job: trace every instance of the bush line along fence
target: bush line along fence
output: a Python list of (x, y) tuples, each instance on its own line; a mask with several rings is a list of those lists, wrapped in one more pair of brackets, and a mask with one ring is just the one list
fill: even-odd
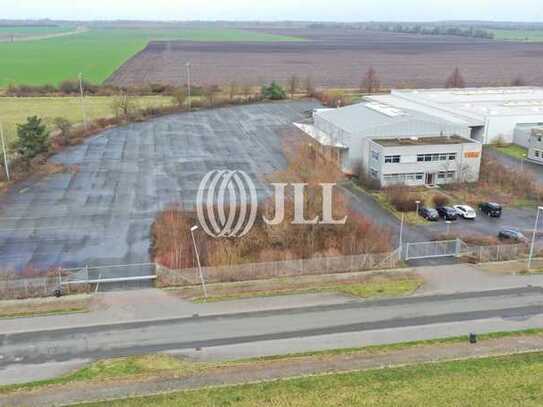
[[(148, 276), (153, 273), (156, 277), (154, 286), (161, 287), (188, 286), (200, 284), (198, 268), (191, 268), (172, 270), (157, 264), (137, 264), (99, 268), (87, 268), (68, 270), (60, 270), (45, 277), (29, 278), (20, 278), (14, 273), (0, 274), (0, 300), (44, 297), (51, 296), (59, 286), (59, 272), (62, 276), (64, 294), (70, 294), (94, 291), (96, 287), (96, 280), (104, 279), (106, 283), (109, 276), (107, 270), (114, 272), (117, 279), (134, 279), (134, 270), (138, 270), (135, 274)], [(364, 254), (351, 256), (314, 258), (263, 263), (255, 263), (215, 267), (203, 267), (202, 270), (207, 283), (235, 282), (307, 275), (319, 275), (384, 270), (398, 268), (403, 265), (400, 249), (389, 253), (379, 254)], [(460, 259), (472, 263), (483, 263), (521, 259), (526, 259), (529, 252), (529, 246), (524, 244), (510, 245), (477, 246), (463, 244), (457, 255)], [(81, 284), (87, 278), (89, 284)], [(70, 281), (77, 281), (77, 284), (70, 284)]]

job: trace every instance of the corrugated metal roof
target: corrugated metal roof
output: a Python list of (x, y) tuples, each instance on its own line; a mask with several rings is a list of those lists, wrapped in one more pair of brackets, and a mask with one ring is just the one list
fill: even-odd
[(380, 109), (376, 109), (372, 107), (371, 103), (365, 102), (360, 103), (341, 108), (330, 110), (317, 112), (315, 113), (318, 117), (323, 119), (351, 134), (369, 136), (382, 133), (383, 136), (392, 136), (401, 135), (408, 136), (412, 134), (416, 135), (421, 133), (430, 134), (450, 133), (456, 130), (463, 133), (467, 128), (466, 126), (413, 110), (409, 109), (401, 109), (403, 114), (388, 114)]
[(428, 115), (440, 118), (459, 125), (464, 125), (469, 127), (474, 126), (485, 126), (485, 118), (464, 115), (458, 112), (453, 113), (431, 106), (414, 102), (410, 100), (388, 94), (386, 95), (376, 95), (367, 97), (368, 100), (384, 103), (401, 109), (406, 109), (415, 110)]

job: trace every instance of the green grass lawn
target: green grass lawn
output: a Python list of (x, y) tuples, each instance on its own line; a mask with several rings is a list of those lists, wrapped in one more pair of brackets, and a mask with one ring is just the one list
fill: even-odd
[(527, 149), (518, 145), (512, 144), (505, 146), (493, 146), (494, 149), (504, 154), (520, 160), (527, 157), (528, 151)]
[(543, 42), (543, 30), (539, 31), (539, 30), (528, 31), (518, 30), (488, 30), (494, 34), (495, 39), (500, 40), (512, 41), (533, 42)]
[[(45, 123), (51, 128), (53, 119), (57, 117), (63, 117), (74, 123), (82, 122), (80, 98), (76, 97), (32, 97), (26, 98), (4, 97), (0, 97), (0, 120), (3, 124), (4, 130), (8, 141), (13, 141), (16, 135), (16, 125), (25, 121), (27, 117), (36, 115), (44, 119)], [(113, 115), (112, 105), (113, 97), (87, 97), (85, 100), (85, 110), (88, 118), (91, 119), (109, 117)], [(172, 98), (164, 96), (146, 96), (136, 98), (135, 103), (138, 107), (157, 106), (162, 106), (172, 104)]]
[(220, 406), (239, 407), (266, 406), (281, 407), (392, 406), (473, 406), (541, 406), (543, 402), (543, 387), (541, 383), (543, 372), (543, 352), (520, 355), (421, 365), (399, 368), (391, 368), (362, 372), (327, 375), (262, 383), (184, 392), (148, 397), (89, 404), (85, 406), (149, 406), (170, 407)]
[(312, 283), (307, 283), (307, 288), (289, 287), (287, 282), (284, 286), (276, 286), (270, 289), (260, 288), (262, 289), (255, 288), (251, 290), (247, 290), (247, 283), (241, 284), (238, 290), (235, 285), (227, 285), (228, 288), (222, 292), (213, 285), (208, 287), (209, 295), (206, 301), (203, 296), (191, 299), (196, 303), (225, 301), (248, 298), (299, 294), (322, 293), (337, 293), (365, 299), (372, 298), (405, 296), (413, 294), (416, 290), (424, 284), (424, 280), (417, 276), (404, 275), (397, 277), (377, 276), (371, 277), (366, 281), (358, 283), (339, 284), (329, 283), (316, 284)]
[(36, 85), (47, 84), (57, 84), (63, 80), (76, 78), (80, 71), (86, 80), (95, 83), (101, 83), (113, 73), (125, 61), (144, 48), (150, 40), (163, 40), (172, 39), (192, 41), (254, 41), (259, 42), (300, 40), (298, 38), (269, 34), (227, 29), (135, 29), (105, 28), (63, 37), (24, 42), (0, 43), (0, 53), (2, 60), (0, 67), (0, 88), (5, 87), (11, 83)]

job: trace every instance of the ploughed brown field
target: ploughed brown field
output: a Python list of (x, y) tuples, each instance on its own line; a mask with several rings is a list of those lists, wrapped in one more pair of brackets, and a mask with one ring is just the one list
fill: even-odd
[(455, 66), (460, 67), (468, 85), (476, 86), (491, 85), (506, 85), (519, 76), (528, 84), (543, 85), (543, 43), (517, 43), (457, 37), (374, 32), (361, 30), (292, 28), (264, 30), (272, 33), (303, 37), (308, 41), (257, 43), (158, 41), (149, 43), (147, 47), (124, 64), (107, 81), (116, 85), (141, 85), (147, 83), (182, 84), (186, 82), (185, 63), (191, 61), (193, 81), (201, 85), (221, 85), (234, 81), (240, 84), (258, 85), (273, 80), (284, 82), (294, 74), (301, 78), (311, 76), (314, 84), (329, 87), (358, 87), (364, 73), (370, 65), (375, 67), (383, 84), (388, 87), (441, 87)]

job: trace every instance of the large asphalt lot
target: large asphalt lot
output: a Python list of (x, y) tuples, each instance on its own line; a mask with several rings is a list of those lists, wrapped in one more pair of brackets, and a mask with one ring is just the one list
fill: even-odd
[[(180, 203), (189, 207), (193, 205), (199, 183), (208, 171), (216, 169), (245, 170), (255, 181), (287, 164), (282, 153), (281, 136), (282, 130), (304, 117), (304, 112), (318, 106), (315, 101), (260, 104), (203, 111), (174, 115), (106, 131), (79, 146), (66, 150), (51, 159), (59, 163), (78, 166), (79, 170), (50, 176), (40, 181), (27, 184), (8, 193), (0, 202), (0, 270), (19, 269), (29, 265), (41, 268), (52, 266), (71, 267), (143, 263), (149, 261), (150, 227), (157, 212), (171, 204)], [(257, 181), (257, 191), (264, 194), (267, 187), (262, 181)]]

